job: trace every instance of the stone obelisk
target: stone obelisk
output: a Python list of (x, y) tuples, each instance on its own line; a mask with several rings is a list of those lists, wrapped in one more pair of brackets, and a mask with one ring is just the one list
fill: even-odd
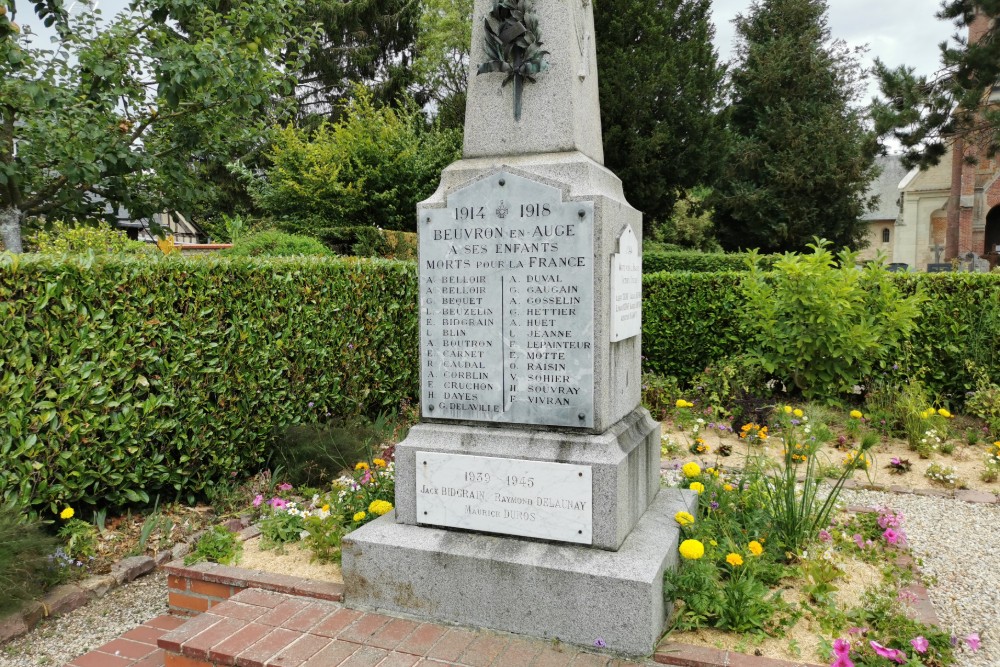
[(640, 405), (641, 215), (625, 201), (620, 180), (603, 166), (592, 6), (588, 0), (476, 0), (463, 158), (443, 171), (439, 189), (418, 207), (422, 420), (396, 448), (396, 510), (344, 538), (343, 559), (347, 604), (544, 637), (589, 646), (599, 637), (612, 649), (633, 654), (650, 653), (664, 626), (669, 607), (662, 594), (662, 572), (675, 564), (678, 532), (672, 516), (680, 509), (692, 510), (692, 498), (659, 487), (660, 427)]

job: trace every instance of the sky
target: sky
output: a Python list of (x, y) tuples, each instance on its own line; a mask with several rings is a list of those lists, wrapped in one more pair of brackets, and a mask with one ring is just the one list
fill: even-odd
[[(941, 5), (941, 0), (828, 0), (830, 29), (833, 38), (843, 39), (850, 47), (868, 45), (869, 50), (863, 60), (863, 65), (870, 66), (876, 57), (890, 66), (907, 65), (915, 68), (917, 74), (932, 75), (938, 70), (940, 62), (939, 44), (955, 34), (955, 27), (949, 22), (934, 17)], [(732, 21), (737, 15), (748, 12), (751, 2), (747, 0), (713, 0), (713, 19), (716, 29), (715, 43), (722, 61), (730, 59), (735, 31)], [(874, 85), (869, 85), (870, 97), (878, 91)]]
[[(939, 43), (949, 38), (956, 31), (952, 25), (935, 17), (942, 0), (828, 0), (830, 29), (833, 37), (845, 40), (851, 46), (868, 45), (869, 50), (863, 64), (870, 66), (876, 56), (891, 66), (906, 64), (915, 68), (918, 74), (930, 75), (937, 71), (939, 63)], [(713, 0), (713, 18), (716, 28), (715, 44), (723, 61), (728, 60), (731, 54), (734, 32), (732, 21), (737, 15), (748, 11), (750, 0)], [(106, 20), (128, 5), (128, 0), (91, 0), (91, 5), (98, 7)], [(22, 25), (30, 25), (35, 32), (43, 35), (47, 33), (31, 12), (32, 4), (25, 2), (17, 18)], [(67, 0), (66, 5), (79, 11), (87, 11), (85, 3), (78, 0)], [(877, 89), (870, 84), (868, 93), (873, 96)]]

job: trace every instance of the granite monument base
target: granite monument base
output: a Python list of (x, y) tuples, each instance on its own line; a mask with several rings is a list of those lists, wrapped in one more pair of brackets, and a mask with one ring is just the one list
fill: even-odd
[(590, 467), (592, 476), (592, 547), (613, 550), (618, 549), (659, 491), (660, 426), (644, 408), (637, 408), (607, 431), (599, 435), (510, 427), (491, 427), (428, 423), (416, 425), (396, 448), (396, 521), (409, 524), (421, 523), (417, 510), (417, 454), (421, 452), (578, 464)]
[(662, 634), (670, 612), (670, 603), (664, 599), (662, 578), (665, 570), (677, 566), (679, 530), (673, 517), (680, 509), (694, 513), (697, 498), (693, 492), (665, 488), (660, 492), (617, 551), (402, 524), (391, 513), (349, 534), (342, 542), (346, 606), (395, 613), (498, 630), (591, 647), (600, 639), (613, 651), (631, 655), (649, 655)]

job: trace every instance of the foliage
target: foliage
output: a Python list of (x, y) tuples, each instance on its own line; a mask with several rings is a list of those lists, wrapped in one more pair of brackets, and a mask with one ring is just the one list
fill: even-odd
[(683, 248), (689, 248), (708, 253), (721, 251), (721, 247), (715, 238), (714, 233), (713, 211), (703, 203), (709, 190), (699, 189), (688, 192), (675, 202), (670, 217), (650, 229), (647, 237)]
[(82, 560), (86, 558), (92, 558), (96, 555), (98, 543), (98, 530), (92, 523), (75, 518), (70, 518), (64, 522), (63, 526), (59, 529), (58, 536), (65, 541), (65, 553), (74, 560)]
[[(661, 251), (656, 249), (644, 251), (643, 256), (643, 273), (655, 273), (660, 271), (721, 272), (746, 271), (749, 269), (748, 259), (750, 255), (746, 253), (708, 253), (688, 250), (676, 251)], [(776, 255), (760, 255), (758, 259), (760, 266), (765, 269), (770, 269), (780, 256)]]
[[(338, 115), (341, 104), (356, 94), (356, 85), (363, 85), (370, 89), (374, 97), (380, 104), (392, 104), (404, 97), (407, 91), (416, 81), (411, 65), (415, 57), (414, 47), (422, 4), (405, 0), (366, 0), (362, 2), (330, 2), (326, 0), (306, 0), (300, 4), (301, 11), (296, 20), (297, 27), (307, 37), (315, 27), (320, 32), (317, 40), (302, 39), (301, 47), (308, 55), (299, 69), (299, 109), (301, 117)], [(417, 102), (421, 104), (425, 101), (422, 94)]]
[(863, 111), (852, 106), (861, 94), (863, 68), (841, 42), (831, 42), (825, 0), (761, 0), (736, 19), (736, 61), (731, 72), (732, 102), (728, 111), (731, 151), (708, 202), (716, 211), (717, 237), (726, 250), (755, 247), (768, 252), (803, 250), (814, 236), (826, 237), (838, 246), (862, 247), (867, 237), (867, 225), (861, 218), (871, 203), (864, 196), (876, 173), (874, 136), (863, 127)]
[(807, 397), (824, 397), (829, 401), (840, 395), (854, 392), (876, 369), (888, 367), (914, 326), (922, 298), (921, 293), (905, 296), (882, 264), (870, 263), (861, 270), (855, 269), (854, 254), (844, 251), (835, 257), (828, 249), (829, 244), (822, 241), (810, 246), (812, 253), (799, 255), (788, 254), (776, 262), (774, 271), (766, 275), (755, 267), (744, 285), (747, 309), (753, 314), (758, 326), (754, 340), (756, 353), (766, 371), (788, 381)]
[(320, 242), (312, 237), (286, 233), (275, 230), (266, 230), (239, 237), (234, 242), (232, 248), (223, 250), (219, 253), (224, 256), (243, 257), (258, 257), (331, 256), (330, 251)]
[[(883, 667), (889, 663), (885, 658), (877, 655), (870, 643), (873, 638), (878, 638), (881, 645), (904, 652), (904, 661), (908, 655), (919, 661), (907, 664), (938, 665), (954, 665), (954, 650), (949, 633), (936, 626), (930, 626), (914, 620), (900, 604), (897, 596), (890, 588), (879, 590), (865, 597), (865, 602), (861, 607), (851, 610), (848, 616), (849, 620), (858, 630), (857, 637), (851, 636), (850, 656), (857, 667)], [(929, 644), (926, 654), (915, 656), (910, 640), (920, 636), (925, 637)]]
[(736, 273), (661, 273), (643, 276), (643, 349), (646, 370), (661, 375), (676, 377), (683, 386), (700, 370), (744, 349), (752, 330), (752, 322), (747, 312), (742, 276)]
[[(300, 5), (291, 1), (237, 0), (225, 3), (193, 3), (186, 0), (139, 0), (104, 25), (96, 8), (63, 18), (56, 49), (32, 46), (24, 36), (0, 29), (0, 198), (0, 218), (52, 215), (68, 218), (100, 215), (121, 205), (137, 216), (183, 208), (201, 199), (210, 183), (199, 165), (223, 164), (255, 147), (271, 126), (285, 116), (294, 81), (288, 73), (300, 64), (296, 53), (288, 50), (292, 40), (304, 46), (312, 42), (312, 31), (295, 27)], [(19, 239), (12, 236), (4, 240), (9, 249), (20, 250)]]
[(903, 162), (909, 167), (918, 166), (925, 168), (938, 163), (956, 140), (972, 148), (979, 158), (994, 156), (999, 145), (1000, 111), (995, 105), (983, 106), (995, 87), (1000, 83), (1000, 42), (996, 20), (1000, 13), (1000, 5), (994, 0), (944, 0), (936, 17), (953, 22), (960, 32), (978, 22), (983, 32), (981, 38), (971, 42), (959, 32), (953, 41), (940, 44), (942, 68), (931, 77), (915, 75), (914, 68), (903, 65), (893, 69), (877, 59), (875, 68), (883, 98), (873, 104), (872, 115), (881, 136), (889, 135), (904, 147)]
[(339, 420), (330, 423), (331, 418), (320, 414), (313, 415), (314, 423), (290, 426), (275, 445), (269, 455), (269, 461), (282, 470), (283, 476), (296, 486), (320, 487), (330, 484), (340, 471), (350, 468), (354, 462), (366, 457), (380, 444), (386, 441), (392, 433), (393, 422), (384, 412), (372, 421), (363, 419)]
[(17, 609), (20, 604), (42, 593), (51, 580), (52, 555), (59, 543), (57, 539), (47, 534), (40, 522), (27, 520), (14, 504), (2, 504), (0, 508), (0, 588), (4, 593), (0, 598), (0, 616)]
[(395, 482), (395, 463), (380, 457), (374, 457), (369, 461), (361, 461), (356, 464), (350, 476), (343, 476), (334, 481), (330, 491), (315, 499), (313, 505), (323, 503), (324, 511), (306, 518), (306, 529), (309, 534), (305, 541), (316, 559), (325, 562), (339, 562), (341, 554), (340, 541), (345, 534), (385, 514), (393, 509)]
[(725, 137), (718, 114), (724, 69), (711, 42), (715, 33), (710, 14), (711, 0), (603, 0), (593, 4), (605, 165), (623, 180), (627, 201), (644, 213), (648, 230), (656, 228), (672, 216), (676, 199), (687, 189), (713, 181), (724, 153)]
[(975, 389), (968, 398), (966, 405), (968, 412), (984, 419), (991, 434), (995, 437), (1000, 438), (1000, 388), (984, 370), (973, 364), (970, 369), (973, 373), (975, 378)]
[(259, 523), (261, 534), (261, 548), (265, 550), (275, 548), (280, 551), (285, 544), (299, 541), (302, 533), (305, 528), (305, 516), (287, 510), (290, 509), (286, 507), (280, 510), (269, 513), (262, 517)]
[(149, 502), (155, 496), (193, 498), (235, 471), (251, 473), (260, 468), (272, 443), (290, 425), (313, 421), (313, 415), (375, 415), (414, 397), (417, 389), (417, 296), (414, 264), (373, 260), (166, 258), (156, 260), (109, 257), (82, 259), (0, 255), (0, 464), (0, 498), (35, 509), (57, 512), (64, 506), (114, 506)]
[(63, 254), (68, 253), (83, 254), (89, 252), (97, 254), (144, 254), (150, 251), (151, 246), (142, 242), (130, 240), (124, 231), (115, 229), (108, 223), (99, 221), (94, 225), (78, 224), (71, 222), (53, 221), (27, 239), (27, 247), (41, 253)]
[(191, 565), (195, 563), (204, 561), (228, 565), (234, 565), (238, 563), (242, 554), (243, 546), (238, 534), (221, 525), (217, 525), (210, 528), (198, 539), (193, 549), (184, 559), (185, 565)]
[[(368, 226), (355, 226), (353, 227), (325, 227), (314, 230), (303, 230), (321, 240), (324, 245), (339, 255), (362, 257), (380, 257), (391, 259), (416, 260), (417, 241), (416, 233), (386, 230)], [(297, 223), (287, 221), (283, 224), (287, 227), (298, 226)]]
[(262, 179), (245, 172), (255, 200), (264, 213), (284, 222), (282, 228), (290, 232), (309, 233), (308, 228), (294, 224), (311, 224), (314, 228), (368, 226), (392, 230), (415, 231), (415, 205), (434, 191), (442, 169), (458, 157), (461, 137), (459, 131), (428, 128), (420, 110), (412, 104), (398, 109), (376, 106), (371, 93), (359, 88), (354, 98), (345, 106), (342, 119), (334, 123), (324, 122), (313, 132), (289, 126), (276, 132), (274, 141), (267, 153), (269, 164)]
[(681, 395), (676, 378), (660, 376), (653, 373), (644, 373), (642, 377), (642, 405), (648, 409), (655, 419), (663, 421), (674, 410), (676, 398)]
[(472, 0), (424, 0), (418, 24), (418, 34), (416, 42), (416, 56), (413, 65), (419, 83), (438, 106), (438, 119), (444, 127), (455, 127), (460, 128), (464, 125), (465, 99), (468, 75), (468, 53), (471, 43), (471, 35), (473, 4)]

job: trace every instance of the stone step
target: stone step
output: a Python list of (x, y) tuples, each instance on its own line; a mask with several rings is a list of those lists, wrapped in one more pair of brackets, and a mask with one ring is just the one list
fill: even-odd
[(158, 638), (158, 647), (164, 651), (165, 667), (333, 667), (337, 666), (424, 667), (436, 666), (477, 667), (497, 666), (566, 667), (636, 667), (650, 665), (649, 661), (632, 662), (602, 653), (506, 634), (419, 621), (348, 609), (337, 603), (249, 588)]

